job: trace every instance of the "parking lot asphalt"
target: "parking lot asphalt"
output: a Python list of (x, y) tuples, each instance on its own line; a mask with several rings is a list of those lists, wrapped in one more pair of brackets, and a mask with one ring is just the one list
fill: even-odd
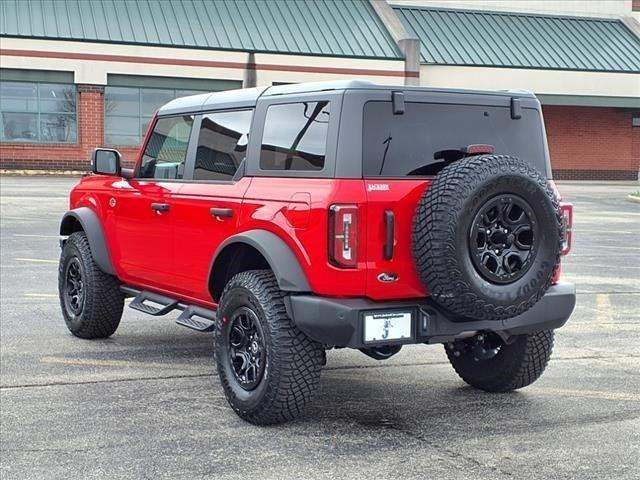
[(638, 479), (640, 462), (640, 205), (624, 201), (626, 194), (638, 188), (630, 185), (560, 183), (560, 191), (575, 204), (574, 250), (564, 263), (564, 279), (577, 283), (578, 303), (572, 318), (557, 334), (553, 358), (541, 379), (530, 387), (510, 394), (490, 394), (472, 390), (456, 377), (440, 346), (410, 346), (387, 362), (377, 362), (353, 350), (330, 351), (316, 401), (303, 418), (282, 426), (259, 428), (243, 422), (228, 407), (214, 371), (210, 336), (176, 326), (170, 317), (152, 318), (127, 308), (118, 332), (107, 340), (85, 341), (71, 336), (64, 326), (57, 297), (58, 222), (68, 203), (67, 194), (76, 179), (48, 177), (5, 177), (0, 179), (1, 213), (0, 428), (0, 475), (1, 479), (183, 478), (234, 479), (238, 478), (289, 479), (453, 478)]

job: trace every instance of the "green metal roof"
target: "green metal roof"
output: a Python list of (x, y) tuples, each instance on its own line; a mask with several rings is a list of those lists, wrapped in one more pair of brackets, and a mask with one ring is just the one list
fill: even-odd
[(640, 40), (620, 20), (496, 12), (393, 6), (395, 11), (409, 31), (421, 40), (421, 62), (425, 64), (459, 65), (620, 72), (640, 72)]
[(400, 59), (401, 55), (392, 38), (367, 0), (215, 0), (53, 0), (0, 0), (0, 35), (18, 37), (150, 45), (259, 52), (348, 57)]

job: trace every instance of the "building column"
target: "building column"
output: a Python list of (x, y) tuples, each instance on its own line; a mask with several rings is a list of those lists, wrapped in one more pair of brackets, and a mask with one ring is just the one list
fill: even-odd
[(392, 36), (402, 54), (403, 53), (405, 61), (405, 85), (420, 85), (420, 41), (416, 38), (411, 37), (400, 20), (386, 0), (370, 0), (371, 4), (386, 28)]
[(78, 97), (78, 143), (81, 145), (88, 163), (90, 154), (94, 148), (104, 145), (104, 85), (77, 84)]

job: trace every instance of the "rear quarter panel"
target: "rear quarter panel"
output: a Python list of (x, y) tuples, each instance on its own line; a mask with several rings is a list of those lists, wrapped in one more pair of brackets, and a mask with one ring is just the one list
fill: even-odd
[[(328, 262), (328, 207), (334, 203), (348, 203), (357, 204), (360, 208), (360, 215), (366, 215), (366, 197), (362, 180), (350, 180), (295, 178), (277, 178), (255, 177), (244, 199), (238, 232), (256, 229), (267, 230), (279, 236), (291, 249), (297, 257), (314, 294), (340, 297), (361, 296), (365, 294), (366, 273), (365, 248), (359, 248), (357, 268), (349, 269), (337, 268)], [(366, 238), (366, 222), (360, 221), (358, 234), (360, 239)]]

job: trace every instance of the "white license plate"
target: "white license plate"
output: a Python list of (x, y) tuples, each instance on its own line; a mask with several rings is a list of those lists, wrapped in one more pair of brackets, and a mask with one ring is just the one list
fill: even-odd
[(381, 312), (377, 313), (364, 314), (364, 342), (377, 342), (406, 339), (411, 338), (412, 330), (412, 312)]

